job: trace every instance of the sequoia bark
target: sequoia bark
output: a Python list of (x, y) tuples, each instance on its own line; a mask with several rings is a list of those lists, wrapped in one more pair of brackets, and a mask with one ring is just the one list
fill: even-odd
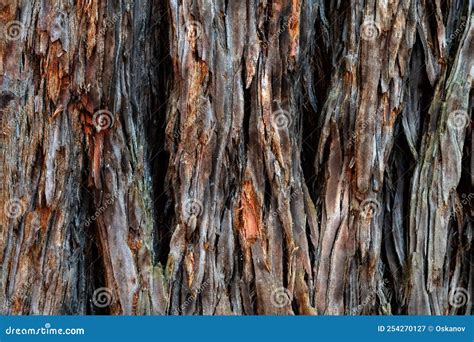
[(317, 0), (242, 1), (202, 0), (30, 1), (8, 0), (0, 6), (0, 106), (2, 126), (2, 167), (0, 257), (0, 314), (192, 314), (221, 315), (268, 314), (472, 314), (474, 259), (472, 251), (474, 162), (471, 121), (472, 107), (474, 32), (472, 1), (356, 0), (341, 2)]

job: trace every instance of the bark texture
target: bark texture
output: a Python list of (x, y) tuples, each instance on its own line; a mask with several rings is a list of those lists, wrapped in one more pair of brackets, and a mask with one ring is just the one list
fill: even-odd
[(0, 314), (150, 314), (231, 315), (268, 314), (290, 315), (395, 314), (472, 314), (473, 284), (474, 145), (472, 125), (474, 62), (474, 4), (468, 0), (365, 0), (337, 1), (310, 0), (5, 0), (0, 5), (0, 113), (1, 117)]

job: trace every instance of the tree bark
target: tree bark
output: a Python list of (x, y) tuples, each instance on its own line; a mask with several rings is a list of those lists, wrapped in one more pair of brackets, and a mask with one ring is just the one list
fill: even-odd
[(284, 0), (274, 1), (165, 0), (41, 1), (8, 0), (0, 6), (0, 73), (1, 155), (0, 314), (96, 314), (223, 315), (472, 314), (474, 255), (472, 251), (474, 165), (472, 132), (474, 24), (472, 1), (371, 0), (333, 1)]

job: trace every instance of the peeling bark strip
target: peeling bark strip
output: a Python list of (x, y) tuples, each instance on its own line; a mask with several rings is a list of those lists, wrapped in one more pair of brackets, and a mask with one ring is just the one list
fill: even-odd
[(472, 126), (474, 26), (473, 3), (467, 0), (324, 1), (320, 0), (238, 1), (197, 0), (41, 1), (4, 0), (0, 6), (0, 227), (0, 314), (187, 314), (191, 315), (298, 314), (472, 314), (474, 259), (473, 249), (474, 146)]

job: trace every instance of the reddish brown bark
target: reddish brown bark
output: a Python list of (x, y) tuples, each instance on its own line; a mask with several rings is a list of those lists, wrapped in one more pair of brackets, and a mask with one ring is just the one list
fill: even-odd
[(0, 106), (2, 126), (2, 167), (0, 257), (0, 313), (18, 314), (472, 314), (472, 209), (474, 160), (472, 156), (473, 18), (471, 1), (355, 1), (344, 2), (295, 0), (267, 1), (156, 0), (59, 2), (48, 0), (32, 3), (8, 0), (0, 6)]

